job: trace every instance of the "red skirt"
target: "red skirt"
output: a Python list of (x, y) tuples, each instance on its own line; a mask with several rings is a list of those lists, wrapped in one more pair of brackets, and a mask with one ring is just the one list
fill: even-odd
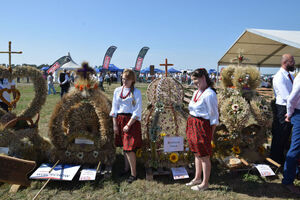
[(131, 115), (124, 115), (122, 114), (117, 116), (117, 122), (118, 126), (119, 134), (115, 135), (115, 145), (118, 147), (123, 147), (123, 150), (126, 151), (132, 151), (142, 146), (141, 124), (138, 120), (135, 121), (130, 128), (128, 132), (123, 132), (123, 129), (131, 118)]
[(210, 125), (210, 121), (202, 118), (198, 118), (191, 116), (189, 116), (187, 121), (186, 134), (190, 149), (193, 152), (198, 156), (200, 157), (211, 156), (212, 154), (212, 148), (211, 144), (212, 136), (212, 130)]

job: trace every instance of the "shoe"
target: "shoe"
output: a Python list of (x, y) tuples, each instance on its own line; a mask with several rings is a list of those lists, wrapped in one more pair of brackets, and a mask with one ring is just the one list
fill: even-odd
[(284, 185), (286, 189), (290, 190), (288, 191), (294, 194), (300, 195), (300, 188), (292, 184), (288, 184), (290, 185)]
[(136, 178), (138, 177), (130, 175), (128, 179), (127, 180), (128, 183), (130, 184), (138, 179)]
[(204, 187), (201, 187), (198, 185), (194, 186), (192, 186), (191, 189), (195, 191), (203, 191), (208, 189), (208, 185)]
[(193, 180), (188, 183), (184, 184), (187, 186), (192, 186), (197, 184), (201, 184), (202, 182), (202, 180), (200, 179), (196, 180)]

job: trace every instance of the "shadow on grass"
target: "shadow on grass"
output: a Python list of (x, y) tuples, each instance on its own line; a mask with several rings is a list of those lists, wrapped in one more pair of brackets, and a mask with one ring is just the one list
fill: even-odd
[(277, 179), (267, 179), (263, 178), (259, 175), (257, 171), (253, 170), (248, 174), (247, 172), (243, 172), (227, 173), (218, 168), (214, 168), (214, 173), (211, 177), (210, 183), (214, 186), (209, 188), (212, 190), (226, 190), (227, 192), (231, 191), (236, 193), (245, 194), (251, 197), (261, 198), (259, 197), (268, 198), (295, 198), (296, 196), (292, 194), (286, 189), (285, 189), (281, 183), (281, 181), (277, 176)]

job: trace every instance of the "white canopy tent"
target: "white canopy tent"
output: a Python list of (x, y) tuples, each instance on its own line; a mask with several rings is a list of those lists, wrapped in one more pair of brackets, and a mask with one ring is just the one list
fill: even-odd
[(76, 63), (72, 60), (70, 62), (66, 63), (59, 68), (58, 70), (65, 70), (63, 69), (70, 70), (76, 70), (82, 67)]
[(259, 67), (280, 67), (281, 56), (286, 53), (289, 53), (293, 55), (295, 59), (295, 66), (299, 68), (300, 66), (300, 31), (269, 30), (263, 29), (246, 29), (244, 32), (235, 42), (223, 56), (218, 62), (218, 72), (219, 70), (219, 66), (222, 65), (236, 64), (238, 62), (234, 59), (241, 54), (246, 59), (241, 63), (251, 65), (255, 65)]
[(66, 70), (71, 71), (77, 71), (77, 69), (81, 68), (81, 66), (74, 62), (71, 57), (69, 52), (68, 55), (70, 61), (64, 64), (59, 68), (55, 71), (54, 76), (54, 81), (57, 82), (58, 82), (58, 76), (60, 72), (66, 69)]

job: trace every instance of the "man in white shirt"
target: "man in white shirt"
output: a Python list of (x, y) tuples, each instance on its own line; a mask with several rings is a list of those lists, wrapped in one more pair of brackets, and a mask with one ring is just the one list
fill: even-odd
[[(0, 79), (0, 90), (5, 88), (10, 89), (15, 89), (15, 84), (14, 80), (10, 81), (9, 80), (5, 78), (6, 79)], [(7, 92), (3, 92), (2, 94), (4, 99), (8, 102), (11, 102), (11, 98), (9, 93)], [(8, 112), (9, 111), (8, 108), (9, 106), (0, 99), (0, 107), (6, 111)], [(16, 94), (14, 91), (13, 93), (13, 97), (15, 100), (16, 96)], [(14, 105), (13, 105), (14, 107), (16, 106)]]
[(300, 195), (300, 188), (294, 186), (294, 182), (297, 172), (299, 175), (299, 169), (298, 164), (300, 160), (300, 75), (297, 75), (297, 76), (294, 80), (293, 88), (291, 93), (287, 101), (287, 110), (286, 119), (284, 119), (288, 122), (292, 121), (291, 122), (293, 125), (293, 129), (290, 148), (286, 156), (286, 161), (285, 161), (283, 177), (282, 183), (292, 192), (297, 194)]
[(275, 161), (281, 164), (284, 164), (285, 158), (284, 152), (289, 148), (288, 143), (289, 138), (291, 133), (292, 127), (291, 123), (285, 121), (286, 110), (287, 100), (292, 90), (293, 85), (293, 81), (294, 77), (288, 72), (294, 71), (294, 67), (295, 63), (293, 55), (288, 54), (284, 54), (281, 59), (281, 67), (274, 77), (273, 82), (273, 89), (275, 96), (275, 106), (273, 106), (273, 115), (272, 136), (271, 153), (270, 157)]

